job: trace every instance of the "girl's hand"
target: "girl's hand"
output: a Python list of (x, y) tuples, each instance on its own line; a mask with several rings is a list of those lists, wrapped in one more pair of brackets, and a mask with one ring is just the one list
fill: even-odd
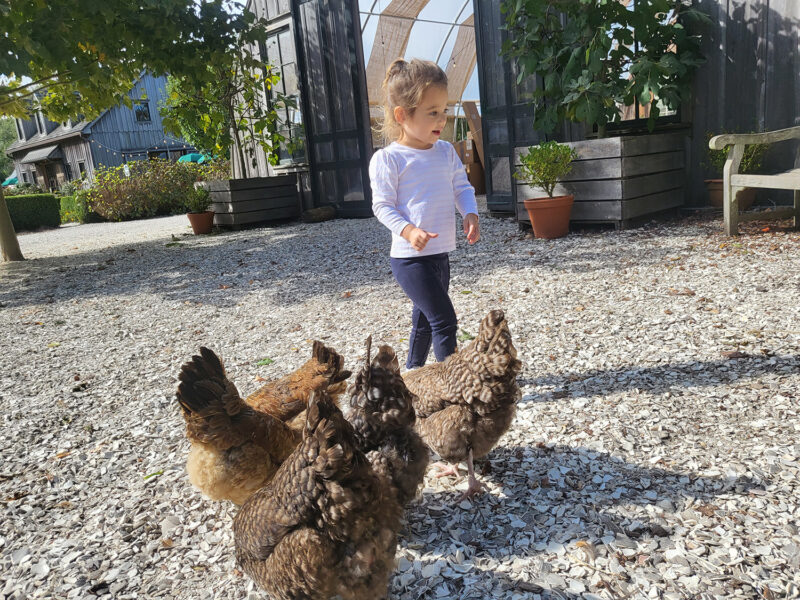
[(463, 229), (469, 243), (472, 244), (480, 240), (480, 233), (479, 220), (477, 215), (473, 213), (468, 213), (463, 220)]
[(438, 237), (438, 233), (427, 232), (410, 224), (405, 227), (401, 233), (401, 236), (408, 241), (413, 248), (418, 251), (422, 251), (425, 247), (430, 239)]

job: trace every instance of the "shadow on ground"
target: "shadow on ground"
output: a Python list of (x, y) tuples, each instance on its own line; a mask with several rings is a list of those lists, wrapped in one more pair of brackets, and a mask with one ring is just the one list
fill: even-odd
[[(629, 463), (607, 453), (585, 448), (534, 446), (499, 446), (475, 466), (484, 481), (493, 481), (503, 490), (476, 496), (470, 509), (458, 507), (460, 491), (425, 493), (409, 510), (402, 545), (440, 554), (442, 559), (453, 560), (459, 548), (464, 555), (465, 572), (455, 577), (415, 578), (408, 588), (418, 597), (484, 598), (489, 590), (494, 598), (510, 592), (539, 593), (544, 598), (579, 599), (583, 592), (570, 589), (566, 572), (552, 573), (545, 553), (566, 554), (574, 565), (586, 565), (587, 572), (600, 571), (605, 587), (621, 597), (638, 592), (627, 576), (628, 568), (619, 576), (591, 566), (592, 561), (577, 544), (605, 547), (620, 563), (652, 560), (639, 544), (651, 539), (679, 538), (685, 534), (657, 515), (665, 513), (676, 515), (690, 508), (705, 516), (715, 526), (738, 516), (714, 506), (717, 496), (745, 497), (762, 490), (770, 483), (746, 477), (707, 477)], [(490, 566), (501, 560), (507, 565), (516, 558), (524, 558), (524, 566), (501, 571)], [(677, 583), (662, 583), (680, 593), (692, 595)], [(621, 549), (641, 548), (636, 556), (625, 557)], [(395, 591), (400, 591), (401, 579), (394, 578)], [(422, 565), (438, 562), (427, 558)], [(632, 511), (640, 518), (631, 518)]]
[(768, 373), (782, 373), (787, 374), (800, 372), (800, 356), (775, 356), (740, 353), (731, 358), (709, 361), (699, 361), (644, 367), (634, 365), (613, 369), (566, 373), (548, 374), (532, 378), (518, 378), (520, 387), (553, 388), (542, 394), (528, 394), (523, 397), (521, 404), (532, 402), (544, 402), (566, 397), (585, 398), (633, 390), (646, 390), (652, 394), (660, 394), (678, 389), (714, 386), (722, 384), (729, 385), (741, 380), (757, 379)]

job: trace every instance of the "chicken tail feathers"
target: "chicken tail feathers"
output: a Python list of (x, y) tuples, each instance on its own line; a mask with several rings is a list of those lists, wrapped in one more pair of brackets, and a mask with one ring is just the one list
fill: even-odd
[(331, 382), (334, 383), (347, 379), (352, 372), (343, 370), (344, 362), (344, 358), (334, 350), (316, 339), (312, 347), (312, 358), (322, 365), (326, 366), (328, 371), (331, 375)]
[(229, 447), (242, 443), (249, 433), (242, 430), (241, 425), (252, 418), (254, 412), (241, 398), (235, 385), (227, 378), (222, 360), (210, 349), (202, 347), (199, 355), (193, 356), (191, 360), (183, 365), (180, 372), (177, 398), (187, 425), (187, 437), (203, 442)]

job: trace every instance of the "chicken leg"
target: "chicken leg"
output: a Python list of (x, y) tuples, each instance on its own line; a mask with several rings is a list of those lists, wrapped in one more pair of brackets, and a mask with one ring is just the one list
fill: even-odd
[(470, 448), (467, 461), (468, 473), (468, 486), (466, 490), (459, 499), (459, 502), (469, 498), (482, 491), (488, 491), (486, 485), (477, 480), (474, 473), (473, 458), (473, 452)]

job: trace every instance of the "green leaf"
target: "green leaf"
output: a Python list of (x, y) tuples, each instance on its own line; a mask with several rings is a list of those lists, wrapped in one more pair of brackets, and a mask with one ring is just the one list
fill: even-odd
[(270, 365), (274, 363), (274, 360), (270, 358), (266, 357), (265, 357), (256, 362), (256, 366), (266, 366)]
[(462, 329), (460, 334), (457, 337), (457, 341), (462, 342), (469, 341), (475, 339), (475, 336), (471, 334), (465, 330)]

